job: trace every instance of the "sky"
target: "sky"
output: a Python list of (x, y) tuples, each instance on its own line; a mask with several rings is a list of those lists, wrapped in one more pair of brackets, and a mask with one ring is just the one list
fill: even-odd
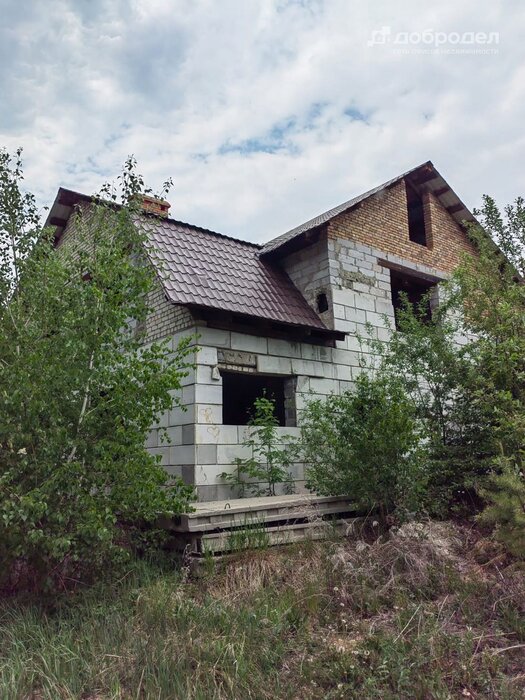
[(525, 3), (521, 0), (443, 0), (426, 4), (418, 0), (95, 0), (0, 0), (0, 147), (24, 149), (26, 184), (42, 206), (51, 204), (59, 185), (91, 194), (116, 177), (127, 155), (133, 154), (148, 185), (156, 189), (170, 176), (175, 184), (169, 195), (172, 217), (246, 240), (266, 241), (328, 209), (429, 159), (470, 208), (479, 205), (482, 193), (491, 193), (502, 206), (525, 192)]

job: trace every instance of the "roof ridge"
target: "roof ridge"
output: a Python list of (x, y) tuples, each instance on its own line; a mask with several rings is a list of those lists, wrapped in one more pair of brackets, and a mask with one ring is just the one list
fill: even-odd
[(262, 248), (264, 244), (254, 242), (241, 239), (225, 234), (190, 223), (168, 217), (162, 217), (150, 212), (142, 212), (143, 215), (149, 218), (153, 218), (158, 221), (171, 223), (193, 229), (198, 231), (245, 245), (260, 249)]
[(384, 189), (392, 185), (418, 170), (426, 166), (434, 167), (432, 161), (428, 160), (403, 173), (392, 178), (333, 207), (292, 228), (267, 242), (261, 248), (261, 254), (272, 252), (276, 250), (286, 243), (302, 233), (322, 225), (335, 216), (358, 204), (369, 197), (379, 193)]

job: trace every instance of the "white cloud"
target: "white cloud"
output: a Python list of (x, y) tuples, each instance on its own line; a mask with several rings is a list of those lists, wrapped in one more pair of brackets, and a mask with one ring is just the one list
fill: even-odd
[[(49, 2), (2, 0), (4, 24), (0, 31), (0, 145), (25, 147), (27, 184), (43, 202), (50, 203), (59, 184), (89, 192), (116, 175), (126, 155), (134, 152), (149, 183), (157, 186), (170, 175), (175, 179), (172, 214), (178, 218), (247, 239), (265, 240), (429, 158), (469, 205), (475, 205), (484, 191), (493, 194), (503, 203), (525, 191), (524, 156), (525, 78), (520, 39), (525, 28), (525, 6), (517, 0), (497, 0), (482, 7), (473, 0), (448, 0), (428, 6), (414, 0), (352, 4), (346, 0), (307, 1), (261, 0), (89, 0), (53, 0)], [(415, 53), (427, 45), (408, 45), (409, 54), (395, 53), (393, 44), (366, 46), (372, 31), (390, 26), (391, 38), (397, 32), (500, 32), (499, 44), (477, 48), (497, 48), (498, 54)]]

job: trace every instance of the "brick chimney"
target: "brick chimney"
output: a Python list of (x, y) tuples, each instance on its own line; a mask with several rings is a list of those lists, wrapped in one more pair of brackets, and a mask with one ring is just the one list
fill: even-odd
[(157, 198), (148, 194), (141, 194), (137, 196), (140, 198), (142, 205), (142, 209), (146, 212), (165, 218), (169, 216), (170, 203), (165, 200)]

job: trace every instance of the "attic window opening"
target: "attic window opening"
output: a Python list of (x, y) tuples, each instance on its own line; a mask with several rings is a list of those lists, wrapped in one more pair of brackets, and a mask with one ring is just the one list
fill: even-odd
[(405, 186), (406, 190), (407, 208), (409, 236), (410, 241), (423, 246), (428, 246), (427, 240), (423, 202), (417, 191), (406, 181)]
[(391, 270), (390, 274), (392, 305), (393, 303), (395, 318), (395, 326), (398, 331), (400, 327), (399, 320), (399, 311), (403, 309), (403, 298), (405, 297), (415, 310), (420, 312), (422, 320), (426, 322), (430, 322), (432, 315), (433, 300), (430, 298), (434, 295), (431, 293), (437, 289), (436, 283), (425, 279), (410, 275), (405, 274), (396, 270)]
[(329, 307), (328, 300), (327, 296), (325, 292), (321, 292), (317, 294), (316, 301), (317, 311), (320, 313), (327, 311)]
[(295, 412), (292, 405), (293, 398), (295, 394), (291, 389), (293, 378), (285, 376), (270, 376), (247, 373), (226, 371), (222, 370), (223, 425), (247, 425), (254, 412), (254, 401), (263, 396), (274, 401), (275, 413), (279, 426), (295, 425)]

